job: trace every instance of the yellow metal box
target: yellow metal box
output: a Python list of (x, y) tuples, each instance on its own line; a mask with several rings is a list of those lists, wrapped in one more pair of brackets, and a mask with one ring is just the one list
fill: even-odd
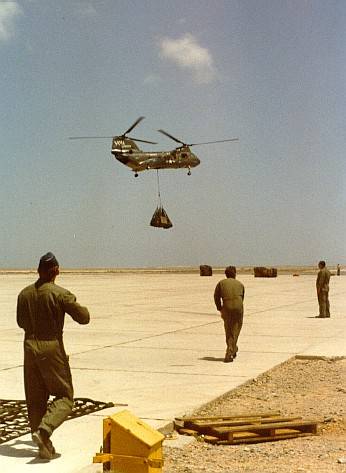
[(132, 414), (130, 411), (125, 410), (104, 419), (103, 424), (103, 454), (97, 454), (94, 458), (94, 462), (108, 463), (110, 469), (120, 473), (158, 473), (162, 471), (163, 460), (162, 447), (162, 443), (165, 436)]

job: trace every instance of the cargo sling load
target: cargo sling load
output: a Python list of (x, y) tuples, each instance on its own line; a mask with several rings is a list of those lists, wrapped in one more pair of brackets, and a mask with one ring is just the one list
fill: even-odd
[(150, 222), (150, 225), (154, 227), (166, 229), (171, 228), (173, 225), (168, 216), (166, 211), (165, 210), (162, 205), (160, 193), (159, 179), (159, 175), (157, 170), (158, 193), (158, 204)]
[(151, 226), (156, 227), (167, 229), (172, 227), (173, 226), (165, 210), (162, 206), (158, 206), (155, 211), (152, 217), (150, 224)]

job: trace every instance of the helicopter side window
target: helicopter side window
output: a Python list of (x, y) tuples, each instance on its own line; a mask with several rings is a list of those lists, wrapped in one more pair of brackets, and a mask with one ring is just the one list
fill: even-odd
[(184, 158), (188, 157), (187, 156), (187, 154), (185, 153), (181, 153), (181, 157)]

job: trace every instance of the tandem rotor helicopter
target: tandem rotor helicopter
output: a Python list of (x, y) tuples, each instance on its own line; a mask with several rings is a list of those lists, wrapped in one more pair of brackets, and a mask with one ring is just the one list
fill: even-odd
[(118, 161), (127, 166), (134, 172), (134, 176), (138, 178), (138, 173), (146, 170), (173, 169), (184, 168), (188, 169), (188, 175), (191, 175), (191, 168), (198, 166), (200, 162), (199, 158), (189, 149), (193, 146), (202, 145), (233, 141), (238, 141), (238, 138), (198, 143), (192, 143), (188, 144), (176, 138), (160, 128), (158, 131), (181, 145), (170, 151), (144, 151), (140, 149), (135, 142), (140, 142), (152, 144), (158, 144), (155, 142), (139, 139), (127, 136), (145, 117), (141, 116), (121, 135), (112, 137), (98, 136), (71, 137), (68, 139), (90, 139), (107, 138), (112, 139), (112, 147), (111, 152)]

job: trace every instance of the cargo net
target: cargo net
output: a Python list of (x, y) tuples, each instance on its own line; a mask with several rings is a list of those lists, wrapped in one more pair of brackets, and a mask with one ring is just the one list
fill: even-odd
[(158, 198), (158, 204), (156, 209), (151, 219), (150, 224), (151, 226), (159, 228), (168, 229), (172, 227), (173, 225), (166, 212), (162, 205), (161, 198), (160, 189), (159, 174), (157, 169), (157, 176)]
[[(22, 400), (0, 400), (0, 444), (11, 440), (17, 438), (30, 432), (29, 419), (28, 421), (26, 401)], [(112, 402), (107, 403), (99, 401), (92, 400), (88, 398), (75, 398), (72, 412), (68, 418), (71, 419), (92, 413), (106, 408), (115, 407)]]
[(151, 226), (161, 228), (167, 229), (172, 227), (173, 226), (166, 212), (162, 206), (158, 206), (155, 211), (152, 217), (150, 224)]

